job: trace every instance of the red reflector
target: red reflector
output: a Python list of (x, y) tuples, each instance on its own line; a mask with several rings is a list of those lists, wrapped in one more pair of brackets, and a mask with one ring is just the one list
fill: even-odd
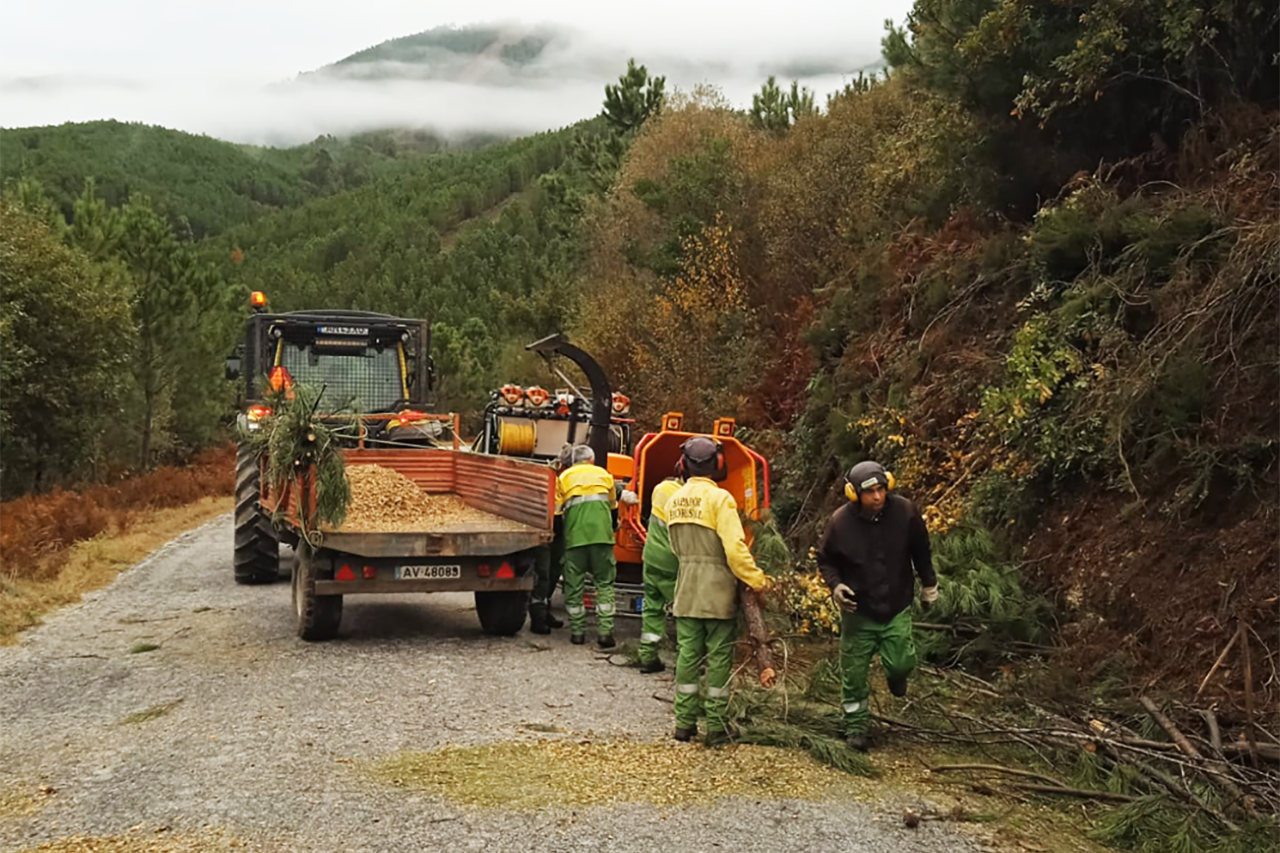
[(496, 573), (496, 577), (500, 579), (511, 579), (515, 577), (515, 574), (510, 564), (506, 562), (503, 562)]
[(594, 603), (593, 596), (589, 593), (584, 593), (583, 603), (585, 608), (594, 608)]
[(376, 579), (377, 571), (375, 567), (367, 565), (363, 567), (362, 574), (365, 579)]
[(484, 563), (478, 565), (478, 576), (487, 578), (491, 576), (491, 568), (489, 564), (482, 564)]
[(344, 564), (337, 572), (335, 576), (336, 580), (343, 581), (351, 581), (356, 579), (352, 568), (348, 565)]

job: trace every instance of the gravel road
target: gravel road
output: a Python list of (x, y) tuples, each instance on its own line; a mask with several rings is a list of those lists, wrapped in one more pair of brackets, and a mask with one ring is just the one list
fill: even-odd
[[(538, 729), (649, 740), (670, 735), (670, 705), (652, 698), (656, 688), (669, 693), (671, 684), (600, 659), (593, 646), (571, 647), (566, 631), (501, 639), (481, 635), (469, 595), (348, 597), (339, 640), (311, 645), (294, 637), (288, 584), (242, 588), (231, 581), (231, 518), (227, 515), (179, 538), (102, 590), (26, 634), (21, 645), (0, 650), (0, 796), (51, 787), (36, 813), (0, 809), (0, 850), (24, 850), (76, 834), (119, 835), (139, 825), (176, 836), (215, 829), (247, 849), (317, 851), (490, 850), (494, 851), (821, 850), (931, 853), (984, 849), (952, 824), (928, 821), (915, 831), (902, 826), (901, 809), (923, 805), (918, 795), (879, 785), (874, 795), (815, 801), (727, 798), (708, 806), (660, 807), (644, 804), (548, 809), (535, 813), (456, 805), (443, 797), (381, 782), (355, 769), (364, 760), (455, 744), (546, 738)], [(622, 619), (620, 635), (636, 634), (635, 620)]]

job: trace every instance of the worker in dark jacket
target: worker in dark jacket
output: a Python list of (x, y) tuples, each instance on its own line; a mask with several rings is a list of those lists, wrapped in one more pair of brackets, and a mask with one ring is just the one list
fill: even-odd
[[(537, 634), (548, 634), (551, 630), (564, 627), (564, 622), (553, 615), (550, 609), (551, 599), (562, 574), (565, 555), (564, 518), (561, 508), (557, 506), (555, 510), (552, 542), (537, 549), (535, 565), (535, 583), (532, 593), (529, 611), (530, 617), (530, 630)], [(572, 444), (564, 444), (553, 466), (557, 476), (571, 465)]]
[(892, 478), (879, 463), (869, 461), (856, 464), (846, 476), (845, 493), (851, 502), (833, 513), (816, 554), (818, 566), (842, 612), (841, 629), (842, 704), (849, 747), (864, 751), (868, 748), (868, 677), (871, 658), (878, 652), (892, 695), (905, 696), (908, 678), (917, 663), (910, 609), (917, 574), (922, 584), (921, 602), (927, 609), (937, 598), (937, 580), (932, 564), (929, 536), (924, 520), (912, 502), (891, 492)]

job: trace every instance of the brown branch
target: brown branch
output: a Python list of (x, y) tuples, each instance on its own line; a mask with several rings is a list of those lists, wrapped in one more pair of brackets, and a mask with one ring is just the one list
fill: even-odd
[(1253, 726), (1255, 722), (1253, 680), (1250, 642), (1247, 634), (1243, 615), (1238, 620), (1238, 633), (1241, 638), (1245, 685), (1246, 717), (1249, 725), (1246, 729), (1246, 739), (1251, 751), (1253, 765), (1257, 767), (1257, 759), (1256, 744), (1253, 733)]
[(1237, 631), (1232, 636), (1230, 640), (1218, 657), (1204, 678), (1194, 696), (1199, 697), (1213, 676), (1218, 670), (1226, 658), (1228, 654), (1238, 640), (1241, 632), (1238, 625)]
[(1206, 761), (1204, 757), (1177, 727), (1155, 704), (1150, 698), (1144, 696), (1139, 700), (1149, 713), (1170, 735), (1181, 750), (1190, 757), (1202, 762), (1201, 770), (1208, 776), (1216, 781), (1240, 803), (1252, 812), (1243, 790), (1232, 780), (1223, 774), (1227, 768), (1219, 763)]
[(928, 768), (931, 773), (954, 771), (977, 771), (1007, 774), (1041, 780), (1057, 786), (1066, 787), (1066, 783), (1053, 777), (1029, 771), (997, 765), (979, 764), (961, 764), (957, 765), (946, 765), (932, 766)]
[(1091, 790), (1058, 786), (1043, 785), (1028, 783), (1012, 783), (1012, 786), (1020, 790), (1032, 792), (1054, 794), (1115, 802), (1134, 802), (1137, 798), (1130, 795), (1120, 794), (1111, 792)]
[(1264, 760), (1280, 764), (1280, 746), (1265, 743), (1259, 744), (1237, 743), (1233, 742), (1223, 745), (1222, 752), (1227, 755), (1244, 756), (1251, 756), (1255, 755)]
[(1142, 696), (1139, 701), (1152, 717), (1171, 737), (1180, 749), (1187, 755), (1196, 759), (1203, 760), (1204, 756), (1194, 747), (1183, 733), (1177, 727), (1155, 704), (1149, 697)]
[(1210, 743), (1212, 747), (1216, 752), (1221, 753), (1223, 749), (1223, 745), (1220, 727), (1216, 716), (1211, 710), (1201, 710), (1199, 713), (1205, 722), (1209, 732)]

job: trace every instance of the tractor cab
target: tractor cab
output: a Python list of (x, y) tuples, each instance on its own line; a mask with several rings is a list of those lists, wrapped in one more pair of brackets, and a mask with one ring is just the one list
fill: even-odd
[(430, 335), (429, 322), (370, 312), (330, 310), (306, 310), (275, 314), (267, 311), (264, 293), (255, 291), (250, 298), (253, 312), (246, 322), (244, 338), (226, 364), (226, 379), (242, 381), (242, 424), (251, 431), (272, 414), (266, 398), (270, 391), (286, 392), (297, 383), (322, 389), (319, 414), (362, 419), (361, 442), (422, 444), (434, 442), (450, 430), (444, 420), (431, 414), (434, 367), (429, 354)]

